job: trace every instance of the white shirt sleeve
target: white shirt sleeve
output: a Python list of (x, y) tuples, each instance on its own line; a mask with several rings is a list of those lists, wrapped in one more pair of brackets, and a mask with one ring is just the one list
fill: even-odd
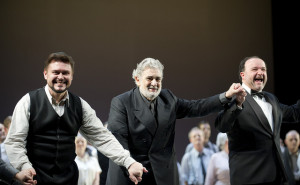
[(26, 146), (27, 138), (29, 127), (30, 107), (30, 98), (28, 93), (20, 99), (15, 108), (12, 116), (12, 120), (10, 128), (7, 136), (4, 143), (8, 158), (10, 162), (16, 169), (21, 170), (25, 169), (32, 168), (32, 165), (29, 160), (26, 154), (27, 154)]
[[(83, 112), (83, 121), (82, 126), (80, 129), (81, 134), (85, 136), (87, 140), (101, 152), (109, 158), (113, 160), (116, 164), (124, 166), (127, 168), (136, 161), (130, 157), (129, 151), (125, 150), (113, 135), (105, 128), (100, 120), (96, 115), (96, 113), (90, 106), (87, 102), (80, 98), (81, 100)], [(32, 165), (28, 159), (26, 147), (28, 131), (29, 131), (30, 105), (30, 97), (28, 93), (17, 103), (12, 116), (12, 122), (9, 131), (8, 135), (5, 141), (5, 148), (7, 152), (8, 157), (11, 163), (16, 169), (20, 170), (25, 169), (32, 168)]]
[(96, 112), (90, 106), (86, 101), (81, 98), (80, 97), (81, 100), (83, 112), (83, 121), (82, 125), (80, 129), (80, 133), (89, 141), (89, 143), (95, 147), (102, 153), (109, 158), (114, 162), (119, 165), (125, 166), (128, 169), (131, 164), (135, 162), (135, 160), (134, 159), (130, 157), (130, 155), (129, 151), (124, 149), (122, 146), (110, 131), (105, 127), (103, 125), (100, 119), (96, 116)]

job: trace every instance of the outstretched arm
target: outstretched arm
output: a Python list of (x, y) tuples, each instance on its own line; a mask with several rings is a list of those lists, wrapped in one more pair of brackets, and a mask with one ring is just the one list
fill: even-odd
[[(125, 149), (128, 148), (126, 145), (121, 144), (111, 132), (106, 128), (103, 125), (99, 118), (97, 117), (95, 112), (90, 106), (87, 102), (81, 99), (83, 110), (83, 123), (80, 129), (80, 133), (94, 146), (102, 153), (107, 157), (111, 159), (112, 161), (118, 165), (123, 166), (127, 169), (132, 180), (136, 179), (135, 183), (138, 183), (139, 179), (142, 175), (145, 170), (141, 164), (137, 162), (131, 157), (129, 151)], [(110, 126), (110, 120), (109, 123)]]
[(29, 128), (30, 107), (30, 99), (29, 94), (26, 94), (17, 104), (13, 112), (11, 125), (7, 136), (5, 140), (4, 144), (9, 160), (13, 167), (19, 170), (25, 169), (32, 168), (32, 166), (28, 158), (27, 153), (26, 145), (27, 141), (26, 139), (28, 134)]

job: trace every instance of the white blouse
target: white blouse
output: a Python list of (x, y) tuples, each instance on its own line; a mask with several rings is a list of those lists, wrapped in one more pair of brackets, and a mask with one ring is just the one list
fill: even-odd
[(91, 156), (88, 155), (90, 154), (85, 153), (84, 157), (82, 158), (78, 156), (75, 159), (75, 161), (78, 167), (79, 173), (78, 185), (92, 185), (96, 175), (99, 175), (102, 171), (99, 165), (98, 161), (95, 157)]
[(208, 165), (205, 183), (205, 185), (230, 185), (229, 165), (229, 161), (228, 154), (224, 151), (220, 151), (222, 152), (218, 152), (212, 155), (210, 161)]

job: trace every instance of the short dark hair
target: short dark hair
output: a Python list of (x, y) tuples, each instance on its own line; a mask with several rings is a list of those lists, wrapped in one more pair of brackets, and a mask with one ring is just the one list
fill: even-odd
[(57, 52), (55, 53), (51, 53), (48, 57), (48, 58), (45, 62), (44, 66), (44, 70), (46, 70), (51, 62), (54, 60), (54, 61), (58, 61), (70, 64), (72, 69), (73, 74), (74, 72), (74, 67), (75, 63), (72, 57), (67, 54), (64, 52)]
[(202, 125), (209, 124), (210, 125), (209, 121), (207, 120), (201, 120), (198, 124), (199, 129), (201, 126)]
[(262, 59), (260, 57), (256, 56), (249, 56), (251, 57), (246, 57), (240, 62), (238, 76), (241, 83), (242, 81), (242, 77), (241, 79), (240, 73), (245, 71), (245, 64), (247, 60), (248, 62), (248, 60), (253, 58)]

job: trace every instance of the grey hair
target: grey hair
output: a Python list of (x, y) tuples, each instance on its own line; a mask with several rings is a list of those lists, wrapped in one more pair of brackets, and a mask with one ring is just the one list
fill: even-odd
[(224, 146), (226, 142), (228, 139), (227, 134), (225, 133), (220, 133), (222, 132), (218, 133), (216, 141), (216, 144), (219, 149), (222, 150), (224, 149)]
[(147, 68), (153, 68), (158, 69), (160, 70), (162, 74), (162, 79), (163, 77), (163, 71), (164, 67), (160, 61), (156, 59), (150, 58), (145, 58), (145, 59), (138, 64), (137, 63), (137, 68), (133, 70), (132, 77), (134, 80), (136, 84), (135, 77), (141, 77), (143, 71)]

